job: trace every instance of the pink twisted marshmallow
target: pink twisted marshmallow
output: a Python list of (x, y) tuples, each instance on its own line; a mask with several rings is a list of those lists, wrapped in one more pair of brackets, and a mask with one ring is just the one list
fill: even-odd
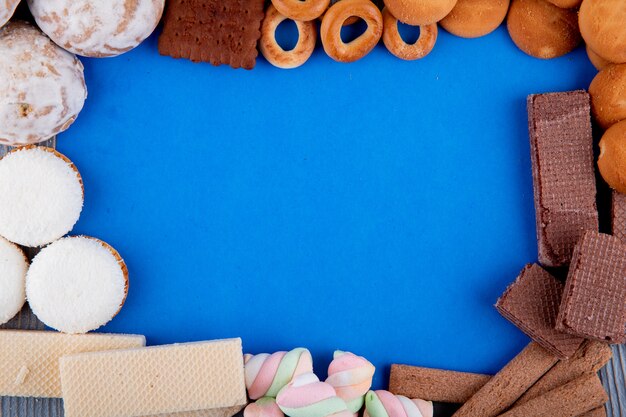
[(280, 408), (287, 416), (292, 417), (354, 417), (353, 413), (348, 409), (345, 401), (338, 397), (335, 390), (330, 384), (320, 381), (317, 376), (312, 373), (307, 373), (297, 377), (280, 391), (277, 397), (276, 402)]
[(363, 417), (433, 417), (433, 403), (419, 399), (410, 399), (404, 396), (396, 395), (384, 390), (379, 390), (375, 391), (370, 391), (366, 394), (365, 399), (366, 410)]
[(298, 348), (288, 352), (279, 352), (272, 354), (244, 355), (244, 361), (245, 381), (250, 399), (256, 400), (262, 397), (270, 397), (275, 398), (280, 390), (297, 376), (313, 372), (312, 358), (310, 352), (306, 349)]
[(244, 410), (243, 415), (245, 417), (284, 417), (284, 413), (280, 409), (276, 403), (275, 398), (266, 397), (262, 397), (255, 402), (248, 404)]
[(335, 388), (337, 395), (347, 403), (348, 408), (351, 412), (356, 413), (362, 408), (364, 401), (364, 397), (371, 387), (372, 383), (372, 379), (375, 372), (375, 367), (366, 359), (348, 352), (336, 351), (333, 360), (329, 366), (327, 382)]

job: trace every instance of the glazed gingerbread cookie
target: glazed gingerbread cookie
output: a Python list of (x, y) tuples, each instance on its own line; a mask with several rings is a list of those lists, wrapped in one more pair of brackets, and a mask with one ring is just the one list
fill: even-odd
[(0, 29), (0, 108), (0, 145), (24, 145), (43, 141), (67, 129), (73, 122), (82, 108), (87, 95), (82, 64), (75, 56), (60, 48), (36, 28), (24, 22), (12, 22)]
[(626, 119), (626, 64), (617, 64), (613, 65), (609, 65), (596, 76), (589, 87), (589, 92), (591, 96), (591, 107), (594, 118), (603, 129), (607, 129), (614, 124), (622, 120)]
[(426, 25), (436, 23), (442, 19), (452, 11), (458, 0), (384, 0), (384, 4), (392, 15), (402, 22), (411, 25)]
[(9, 20), (13, 15), (17, 7), (21, 0), (0, 0), (0, 27), (4, 26)]
[(164, 7), (164, 0), (28, 0), (29, 7), (39, 27), (56, 43), (67, 50), (79, 55), (93, 57), (105, 57), (119, 55), (136, 47), (154, 31), (162, 15)]
[(622, 0), (584, 0), (580, 8), (579, 17), (579, 21), (580, 31), (585, 41), (594, 52), (608, 61), (616, 63), (626, 63), (626, 1)]
[(486, 35), (497, 29), (504, 20), (508, 12), (510, 0), (459, 0), (454, 8), (440, 23), (445, 30), (457, 36), (465, 38), (474, 38)]
[(507, 20), (507, 27), (510, 35), (515, 44), (524, 52), (534, 57), (545, 59), (550, 59), (564, 55), (575, 49), (582, 42), (578, 26), (576, 10), (562, 9), (544, 0), (512, 0)]

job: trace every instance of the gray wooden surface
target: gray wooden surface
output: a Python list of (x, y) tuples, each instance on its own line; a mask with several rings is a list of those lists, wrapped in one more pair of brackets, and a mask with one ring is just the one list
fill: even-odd
[[(608, 417), (626, 417), (626, 345), (617, 345), (613, 347), (614, 353), (613, 358), (606, 367), (601, 370), (600, 375), (610, 399), (606, 406)], [(62, 399), (42, 399), (28, 398), (0, 397), (0, 417), (63, 417)], [(23, 310), (11, 321), (0, 328), (17, 329), (36, 329), (41, 330), (45, 327), (32, 313), (26, 305)], [(43, 146), (55, 147), (56, 141), (52, 140), (42, 143)], [(11, 148), (0, 146), (0, 158)], [(28, 249), (27, 252), (30, 258), (36, 254), (36, 250)]]

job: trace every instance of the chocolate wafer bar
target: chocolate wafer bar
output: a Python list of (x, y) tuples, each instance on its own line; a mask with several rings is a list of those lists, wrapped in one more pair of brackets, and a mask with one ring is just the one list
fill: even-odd
[(562, 299), (556, 325), (557, 330), (563, 331), (579, 336), (611, 343), (626, 343), (626, 244), (614, 236), (587, 231), (575, 248)]
[(61, 383), (66, 417), (134, 417), (172, 415), (178, 417), (186, 416), (209, 417), (229, 417), (241, 410), (246, 403), (242, 348), (240, 339), (225, 340), (169, 345), (110, 352), (90, 353), (63, 357), (60, 361)]
[(608, 363), (612, 356), (612, 349), (606, 344), (598, 341), (586, 340), (570, 359), (560, 361), (551, 369), (516, 402), (515, 406), (520, 405), (532, 399), (542, 395), (554, 389), (580, 377), (586, 374), (596, 373)]
[(528, 97), (529, 126), (535, 202), (539, 260), (543, 266), (558, 267), (566, 265), (570, 262), (573, 248), (585, 230), (599, 230), (596, 201), (596, 185), (594, 171), (591, 122), (590, 115), (590, 97), (586, 91), (573, 91), (573, 92), (532, 95)]
[(554, 277), (538, 265), (534, 264), (525, 267), (514, 283), (510, 285), (497, 302), (496, 307), (501, 314), (544, 348), (560, 358), (567, 358), (574, 354), (582, 343), (584, 339), (555, 330), (555, 323), (559, 308), (564, 285)]
[(594, 374), (588, 374), (546, 393), (512, 409), (500, 416), (503, 417), (552, 417), (556, 416), (571, 417), (577, 416), (595, 409), (604, 404), (608, 401), (608, 396), (602, 385), (598, 376)]
[(551, 368), (555, 365), (558, 359), (535, 342), (531, 342), (527, 347), (494, 376), (452, 416), (455, 417), (496, 417), (509, 408), (512, 404)]
[(418, 398), (430, 401), (453, 403), (464, 403), (489, 381), (491, 376), (487, 375), (443, 370), (405, 365), (393, 364), (391, 368), (389, 387), (389, 391), (397, 395), (402, 395), (411, 398)]
[(51, 398), (61, 398), (61, 385), (58, 361), (61, 356), (78, 353), (119, 349), (125, 349), (145, 346), (145, 337), (137, 335), (121, 335), (92, 333), (81, 335), (72, 335), (49, 331), (5, 330), (0, 330), (0, 396), (10, 396)]
[(607, 416), (606, 411), (606, 407), (602, 406), (595, 409), (580, 415), (577, 417), (605, 417)]
[(159, 38), (158, 47), (160, 54), (189, 59), (195, 62), (209, 62), (214, 65), (228, 64), (233, 68), (241, 68), (250, 69), (254, 68), (257, 55), (257, 43), (261, 35), (260, 30), (263, 13), (264, 0), (169, 0), (164, 19), (163, 31)]
[(626, 195), (613, 190), (612, 195), (611, 218), (612, 230), (612, 234), (624, 242), (626, 242)]

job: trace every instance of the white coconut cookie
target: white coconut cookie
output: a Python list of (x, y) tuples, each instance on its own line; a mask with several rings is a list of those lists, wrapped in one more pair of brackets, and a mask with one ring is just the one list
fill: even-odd
[(125, 264), (118, 252), (104, 242), (91, 237), (80, 236), (63, 238), (44, 248), (33, 260), (26, 278), (26, 295), (30, 306), (36, 316), (49, 327), (67, 333), (84, 333), (96, 329), (109, 322), (120, 310), (125, 300), (128, 289), (128, 272)]
[(0, 235), (12, 242), (29, 247), (38, 247), (54, 241), (68, 233), (77, 221), (82, 210), (84, 196), (81, 177), (75, 166), (64, 156), (50, 148), (39, 147), (31, 146), (14, 150), (0, 160)]
[(82, 64), (76, 57), (60, 48), (36, 28), (24, 22), (12, 22), (0, 29), (0, 145), (22, 145), (41, 142), (67, 129), (73, 122), (82, 108), (87, 95)]
[(25, 278), (28, 267), (28, 262), (22, 250), (12, 243), (1, 237), (0, 238), (0, 324), (6, 323), (20, 311), (25, 301)]
[(119, 55), (136, 47), (154, 31), (163, 13), (164, 5), (164, 0), (28, 0), (29, 7), (39, 27), (55, 42), (60, 46), (71, 52), (84, 56), (95, 57), (105, 57)]
[(4, 26), (9, 20), (13, 15), (20, 1), (21, 0), (0, 0), (0, 27)]

